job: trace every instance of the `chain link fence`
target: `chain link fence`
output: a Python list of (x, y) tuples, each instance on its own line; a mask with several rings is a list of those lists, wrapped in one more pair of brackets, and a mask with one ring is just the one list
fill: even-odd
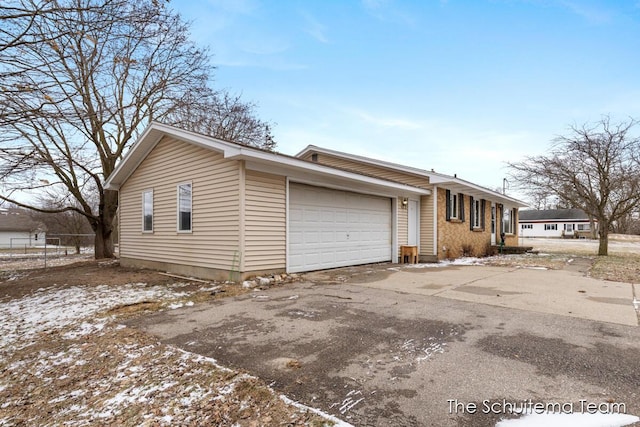
[(85, 259), (93, 259), (95, 234), (47, 234), (45, 239), (36, 240), (32, 238), (11, 238), (8, 246), (0, 247), (0, 264), (2, 269), (23, 268), (38, 268), (65, 264)]

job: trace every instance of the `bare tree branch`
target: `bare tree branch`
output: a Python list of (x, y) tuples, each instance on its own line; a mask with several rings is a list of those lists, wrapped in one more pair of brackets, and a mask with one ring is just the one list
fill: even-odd
[[(104, 190), (102, 184), (137, 135), (152, 119), (161, 120), (184, 104), (185, 94), (207, 92), (210, 68), (207, 50), (198, 49), (189, 39), (187, 26), (176, 13), (154, 0), (11, 0), (0, 3), (0, 177), (3, 187), (11, 190), (0, 194), (0, 199), (43, 212), (74, 211), (83, 214), (96, 234), (96, 258), (113, 256), (113, 246), (111, 242), (112, 224), (117, 208), (116, 192)], [(73, 196), (66, 206), (42, 207), (20, 202), (14, 198), (16, 191), (41, 190), (41, 180), (50, 181), (50, 189)], [(96, 191), (99, 200), (95, 203), (88, 199), (88, 190)]]
[(570, 126), (570, 135), (558, 137), (554, 140), (550, 155), (527, 157), (521, 162), (509, 163), (512, 177), (530, 194), (552, 194), (567, 202), (573, 207), (583, 209), (590, 217), (598, 220), (600, 238), (599, 255), (608, 255), (608, 234), (611, 227), (637, 210), (640, 203), (640, 163), (638, 154), (640, 150), (640, 137), (630, 134), (638, 123), (635, 119), (613, 124), (607, 115), (598, 122), (592, 125)]

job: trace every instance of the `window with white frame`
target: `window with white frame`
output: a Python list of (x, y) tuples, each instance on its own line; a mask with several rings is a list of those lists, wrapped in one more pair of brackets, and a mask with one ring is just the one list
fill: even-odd
[(473, 204), (472, 208), (473, 212), (473, 226), (474, 228), (478, 228), (482, 227), (482, 223), (481, 219), (482, 215), (482, 211), (481, 204), (482, 200), (478, 199), (479, 200), (473, 199)]
[(573, 232), (574, 230), (574, 224), (564, 224), (564, 230), (567, 232)]
[(546, 232), (547, 231), (556, 230), (558, 229), (557, 224), (545, 224), (544, 228)]
[(515, 234), (515, 209), (511, 209), (503, 208), (502, 228), (502, 232), (506, 234)]
[(144, 190), (142, 199), (143, 209), (143, 216), (142, 220), (143, 224), (143, 232), (153, 232), (153, 190)]
[(589, 231), (590, 229), (590, 224), (578, 224), (577, 227), (578, 231)]
[(458, 213), (459, 209), (458, 202), (459, 204), (458, 194), (451, 191), (449, 195), (449, 214), (450, 218), (457, 219), (458, 217)]
[(533, 229), (533, 224), (521, 224), (521, 229)]
[(178, 185), (178, 231), (192, 231), (192, 183), (185, 183)]

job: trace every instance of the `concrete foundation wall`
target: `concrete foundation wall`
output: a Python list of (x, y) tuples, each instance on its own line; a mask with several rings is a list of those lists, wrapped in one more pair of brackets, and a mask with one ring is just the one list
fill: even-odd
[(209, 280), (225, 281), (229, 280), (234, 281), (241, 281), (250, 277), (273, 274), (281, 274), (285, 273), (285, 269), (273, 270), (265, 270), (247, 271), (242, 273), (213, 268), (200, 267), (174, 263), (126, 258), (120, 258), (120, 264), (125, 267), (144, 268), (185, 276)]

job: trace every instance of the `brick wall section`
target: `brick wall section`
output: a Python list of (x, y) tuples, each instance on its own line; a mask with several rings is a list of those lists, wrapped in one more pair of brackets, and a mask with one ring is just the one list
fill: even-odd
[(475, 229), (474, 231), (470, 231), (470, 196), (464, 195), (464, 201), (465, 221), (454, 220), (446, 221), (446, 189), (438, 188), (438, 253), (438, 259), (455, 258), (463, 256), (463, 248), (468, 245), (471, 250), (470, 256), (486, 256), (491, 239), (491, 201), (485, 201), (485, 226), (484, 230)]
[[(465, 221), (454, 220), (446, 221), (446, 190), (438, 187), (438, 255), (438, 259), (455, 258), (463, 256), (463, 248), (468, 247), (472, 256), (487, 256), (491, 240), (491, 200), (485, 200), (485, 230), (470, 230), (470, 196), (465, 194), (464, 201)], [(519, 230), (518, 213), (516, 213), (514, 234), (506, 234), (505, 239), (505, 246), (519, 246), (518, 235)], [(497, 204), (496, 215), (496, 243), (500, 244), (500, 235), (502, 224), (501, 210), (502, 205)]]

